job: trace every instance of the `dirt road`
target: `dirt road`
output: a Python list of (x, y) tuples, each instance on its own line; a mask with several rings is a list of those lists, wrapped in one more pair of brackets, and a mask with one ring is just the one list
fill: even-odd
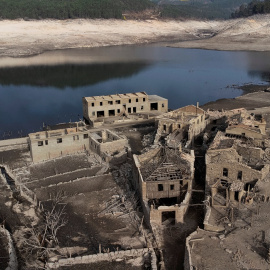
[(187, 21), (131, 20), (94, 20), (86, 19), (64, 20), (46, 20), (30, 21), (18, 20), (12, 21), (6, 20), (0, 21), (0, 56), (9, 56), (16, 57), (37, 54), (50, 50), (86, 47), (94, 47), (133, 44), (145, 44), (155, 42), (166, 42), (165, 46), (214, 49), (223, 50), (270, 50), (270, 29), (268, 25), (270, 16), (266, 15), (262, 15), (249, 18), (224, 21), (197, 21), (191, 20)]

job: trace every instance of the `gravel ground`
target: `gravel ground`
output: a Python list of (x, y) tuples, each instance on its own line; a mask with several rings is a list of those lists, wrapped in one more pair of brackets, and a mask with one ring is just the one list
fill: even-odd
[(58, 174), (62, 174), (67, 172), (71, 172), (79, 169), (91, 167), (91, 163), (88, 162), (88, 157), (84, 154), (79, 154), (81, 155), (76, 155), (68, 156), (61, 158), (49, 161), (36, 164), (31, 166), (30, 169), (30, 177), (32, 180), (37, 179), (41, 179)]

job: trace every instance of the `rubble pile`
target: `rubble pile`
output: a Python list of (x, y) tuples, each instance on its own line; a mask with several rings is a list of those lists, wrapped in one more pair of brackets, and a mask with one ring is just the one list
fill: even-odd
[(240, 191), (244, 189), (244, 183), (240, 181), (234, 181), (230, 186), (230, 190), (233, 191)]

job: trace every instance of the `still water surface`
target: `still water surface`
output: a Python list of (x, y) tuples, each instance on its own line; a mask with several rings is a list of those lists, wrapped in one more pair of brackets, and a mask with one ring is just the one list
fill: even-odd
[(270, 52), (233, 52), (172, 48), (153, 46), (122, 46), (116, 47), (66, 50), (50, 52), (27, 58), (0, 58), (0, 139), (17, 136), (42, 129), (43, 124), (53, 124), (63, 122), (75, 121), (82, 117), (82, 96), (88, 96), (143, 91), (149, 94), (157, 94), (169, 99), (169, 108), (173, 109), (190, 104), (196, 104), (197, 100), (201, 104), (221, 98), (237, 97), (243, 92), (226, 86), (235, 84), (254, 83), (264, 83), (269, 80), (270, 64)]

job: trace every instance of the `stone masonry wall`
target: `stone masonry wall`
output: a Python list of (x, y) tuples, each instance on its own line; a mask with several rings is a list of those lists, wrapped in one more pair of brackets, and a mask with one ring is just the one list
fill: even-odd
[(151, 256), (151, 269), (153, 270), (157, 270), (157, 262), (155, 252), (151, 249), (145, 248), (143, 249), (134, 249), (122, 251), (118, 251), (106, 253), (101, 253), (92, 255), (80, 256), (73, 258), (60, 259), (59, 261), (46, 263), (48, 264), (47, 265), (46, 269), (56, 269), (62, 266), (76, 265), (81, 264), (89, 264), (104, 261), (114, 261), (118, 259), (128, 259), (128, 258), (145, 256), (146, 255)]
[[(206, 175), (208, 184), (210, 185), (214, 184), (216, 178), (227, 180), (230, 184), (234, 181), (238, 180), (238, 172), (242, 170), (242, 181), (245, 183), (252, 181), (256, 179), (259, 180), (261, 179), (263, 175), (262, 171), (257, 170), (253, 169), (246, 165), (236, 162), (230, 163), (232, 162), (225, 162), (221, 163), (212, 163), (207, 165)], [(224, 168), (228, 169), (228, 176), (223, 176), (223, 170)], [(264, 173), (265, 175), (265, 171), (264, 169)]]
[[(50, 138), (46, 139), (48, 142), (47, 146), (44, 139), (44, 141), (43, 146), (38, 146), (38, 141), (36, 140), (31, 141), (30, 147), (31, 151), (32, 158), (34, 163), (39, 162), (45, 160), (51, 159), (70, 154), (84, 151), (89, 149), (89, 141), (88, 137), (86, 138), (85, 139), (83, 134), (72, 134), (68, 135), (57, 137)], [(57, 142), (58, 137), (62, 139), (62, 143), (57, 143)], [(74, 140), (74, 136), (76, 136), (76, 140)]]

